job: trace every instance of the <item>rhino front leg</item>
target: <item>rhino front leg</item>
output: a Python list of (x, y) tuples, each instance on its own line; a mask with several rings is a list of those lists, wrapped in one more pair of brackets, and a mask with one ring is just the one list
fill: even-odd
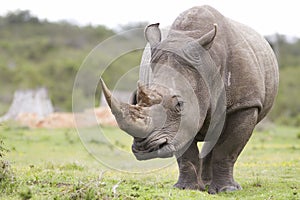
[(180, 189), (203, 190), (202, 191), (204, 190), (204, 186), (200, 178), (200, 163), (199, 152), (196, 141), (194, 141), (182, 156), (177, 159), (177, 161), (179, 169), (179, 175), (178, 182), (173, 186)]
[(248, 141), (257, 122), (258, 114), (258, 108), (248, 108), (250, 109), (241, 110), (230, 114), (226, 120), (226, 123), (222, 134), (214, 148), (212, 154), (212, 181), (209, 187), (209, 193), (212, 194), (225, 191), (231, 191), (238, 190), (242, 189), (240, 185), (234, 180), (233, 175), (233, 171), (234, 165), (239, 155)]

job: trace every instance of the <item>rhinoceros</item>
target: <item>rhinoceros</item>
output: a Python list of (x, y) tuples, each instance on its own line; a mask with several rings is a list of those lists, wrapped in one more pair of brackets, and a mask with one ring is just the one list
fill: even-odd
[[(149, 25), (145, 29), (145, 38), (150, 45), (151, 57), (148, 67), (151, 72), (151, 81), (144, 83), (140, 81), (131, 103), (120, 102), (115, 98), (101, 79), (103, 92), (120, 128), (134, 137), (132, 151), (138, 160), (143, 160), (157, 158), (176, 157), (179, 169), (179, 176), (178, 181), (174, 186), (181, 189), (205, 190), (206, 185), (210, 194), (226, 191), (233, 191), (243, 189), (233, 178), (233, 171), (235, 162), (248, 141), (257, 123), (261, 121), (271, 109), (277, 93), (279, 78), (276, 58), (269, 44), (260, 34), (248, 27), (224, 16), (214, 8), (206, 5), (189, 9), (180, 14), (172, 24), (166, 38), (162, 40), (161, 31), (158, 23)], [(216, 140), (204, 155), (200, 156), (197, 143), (205, 140), (209, 127), (213, 121), (215, 128), (211, 129), (210, 134), (220, 131), (211, 140)]]

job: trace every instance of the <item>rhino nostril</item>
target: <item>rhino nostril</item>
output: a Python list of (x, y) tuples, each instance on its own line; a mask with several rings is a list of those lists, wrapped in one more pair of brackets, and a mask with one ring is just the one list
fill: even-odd
[(152, 141), (145, 141), (145, 139), (143, 140), (135, 140), (135, 141), (132, 146), (132, 149), (133, 153), (144, 152), (148, 152), (156, 151), (168, 144), (168, 139), (166, 138), (160, 138), (160, 139)]
[(159, 144), (158, 149), (162, 148), (163, 146), (167, 145), (167, 138), (166, 141), (163, 143)]

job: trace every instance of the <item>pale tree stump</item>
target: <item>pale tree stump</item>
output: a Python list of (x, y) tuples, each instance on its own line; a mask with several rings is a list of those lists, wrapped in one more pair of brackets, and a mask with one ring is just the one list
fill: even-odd
[(19, 90), (14, 93), (14, 96), (13, 101), (8, 111), (4, 116), (0, 117), (0, 123), (4, 121), (11, 120), (16, 120), (19, 115), (22, 114), (33, 114), (39, 118), (43, 118), (47, 116), (52, 113), (53, 113), (53, 106), (50, 99), (49, 99), (47, 90), (44, 88), (38, 88), (40, 89), (32, 90)]

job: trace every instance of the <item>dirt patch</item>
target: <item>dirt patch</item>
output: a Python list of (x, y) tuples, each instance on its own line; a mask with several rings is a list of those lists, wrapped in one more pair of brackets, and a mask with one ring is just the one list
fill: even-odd
[(40, 117), (34, 113), (21, 113), (17, 116), (16, 120), (23, 126), (27, 126), (31, 128), (65, 128), (86, 127), (100, 125), (117, 126), (115, 119), (108, 107), (99, 107), (101, 108), (90, 109), (85, 111), (81, 113), (68, 113), (58, 112), (52, 113), (44, 117)]

